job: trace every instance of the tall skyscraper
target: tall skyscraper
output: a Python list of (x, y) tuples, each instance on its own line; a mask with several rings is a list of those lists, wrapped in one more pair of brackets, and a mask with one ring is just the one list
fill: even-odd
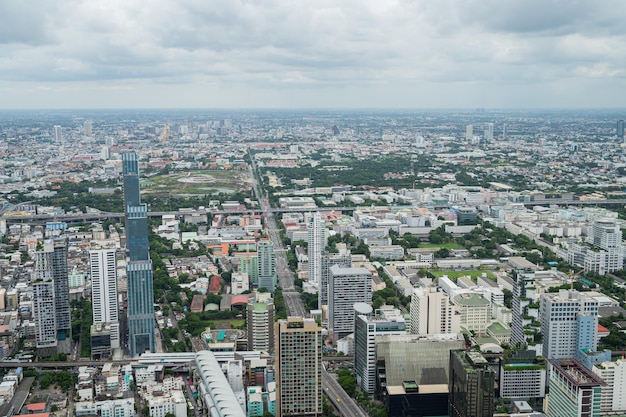
[(333, 265), (338, 265), (342, 267), (352, 267), (351, 256), (348, 254), (338, 254), (324, 253), (321, 258), (321, 270), (319, 287), (318, 308), (322, 310), (322, 306), (328, 305), (328, 293), (330, 269)]
[(410, 334), (435, 334), (456, 333), (460, 333), (460, 314), (456, 313), (453, 306), (450, 302), (448, 295), (435, 287), (424, 288), (414, 288), (411, 300), (410, 317)]
[(275, 330), (276, 346), (275, 350), (276, 358), (275, 362), (277, 385), (277, 415), (282, 417), (293, 416), (322, 417), (322, 393), (321, 378), (322, 356), (322, 336), (321, 329), (313, 319), (306, 319), (298, 317), (290, 317), (286, 320), (280, 320), (275, 323)]
[(43, 357), (54, 356), (57, 352), (57, 342), (56, 315), (54, 301), (54, 282), (52, 278), (52, 274), (47, 270), (40, 270), (35, 272), (33, 279), (33, 315), (35, 326), (35, 338), (38, 355)]
[(322, 256), (325, 249), (325, 245), (326, 241), (325, 236), (325, 226), (320, 213), (316, 211), (311, 218), (307, 226), (308, 232), (308, 260), (309, 276), (308, 281), (316, 286), (320, 285), (322, 270)]
[(154, 329), (155, 325), (152, 264), (149, 256), (147, 210), (146, 204), (142, 204), (140, 198), (139, 175), (139, 166), (137, 156), (134, 152), (123, 153), (124, 196), (126, 219), (126, 234), (127, 250), (129, 259), (127, 264), (128, 298), (128, 325), (129, 339), (128, 343), (131, 356), (136, 356), (146, 351), (155, 352), (155, 338)]
[(110, 327), (110, 345), (112, 349), (120, 348), (120, 331), (117, 280), (117, 262), (115, 249), (90, 250), (90, 268), (92, 284), (92, 296), (93, 324), (100, 325), (108, 324)]
[(59, 125), (54, 125), (53, 131), (54, 135), (54, 142), (58, 144), (62, 143), (63, 139), (62, 131), (62, 127)]
[(258, 289), (264, 288), (271, 293), (275, 293), (276, 282), (277, 278), (275, 266), (275, 257), (273, 245), (270, 240), (262, 240), (257, 243), (258, 271)]
[(625, 128), (625, 124), (624, 120), (618, 120), (617, 123), (617, 131), (616, 131), (618, 139), (622, 139), (624, 138)]
[(364, 268), (343, 268), (337, 265), (330, 267), (329, 298), (329, 329), (332, 333), (335, 340), (342, 338), (354, 332), (354, 304), (359, 303), (371, 304), (372, 296), (371, 284), (372, 276), (371, 272)]
[(247, 316), (248, 350), (252, 350), (268, 352), (273, 352), (274, 348), (274, 306), (272, 296), (268, 293), (261, 293), (257, 292), (254, 298), (251, 299), (247, 307)]
[(527, 347), (527, 337), (524, 331), (524, 321), (523, 317), (528, 315), (528, 308), (530, 301), (528, 297), (526, 288), (534, 288), (535, 282), (535, 275), (531, 272), (526, 273), (521, 271), (513, 271), (513, 277), (514, 283), (513, 288), (511, 318), (511, 346), (516, 346), (520, 343), (523, 347)]
[(57, 345), (57, 353), (71, 353), (71, 315), (69, 299), (69, 283), (67, 267), (67, 241), (64, 239), (44, 240), (43, 249), (35, 252), (35, 267), (38, 272), (49, 271), (44, 276), (50, 276), (53, 282), (54, 288), (54, 305)]
[(491, 142), (493, 141), (494, 129), (494, 124), (492, 123), (487, 123), (484, 133), (484, 138), (486, 142)]
[(376, 351), (376, 336), (383, 335), (401, 335), (406, 334), (406, 323), (400, 311), (390, 306), (383, 306), (372, 315), (373, 308), (368, 304), (364, 303), (358, 303), (354, 304), (355, 316), (354, 347), (354, 367), (357, 383), (361, 389), (371, 395), (375, 394), (376, 382), (376, 364), (377, 360)]
[(545, 293), (541, 295), (540, 304), (540, 312), (541, 332), (543, 336), (542, 356), (549, 359), (572, 358), (578, 358), (583, 350), (595, 351), (597, 347), (598, 316), (599, 302), (574, 290), (561, 290), (557, 293)]
[(451, 350), (450, 355), (449, 388), (449, 407), (448, 416), (453, 417), (492, 417), (495, 411), (494, 398), (495, 373), (486, 360), (478, 351)]

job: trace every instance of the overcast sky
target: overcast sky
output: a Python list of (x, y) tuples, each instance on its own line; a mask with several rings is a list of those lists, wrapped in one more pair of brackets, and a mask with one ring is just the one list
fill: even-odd
[(140, 0), (1, 0), (0, 5), (0, 108), (461, 108), (626, 107), (626, 4), (619, 0), (519, 0)]

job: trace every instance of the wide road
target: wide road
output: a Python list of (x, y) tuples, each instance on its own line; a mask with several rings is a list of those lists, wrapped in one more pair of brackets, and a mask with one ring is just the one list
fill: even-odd
[(252, 163), (250, 169), (250, 174), (252, 183), (252, 187), (257, 200), (260, 204), (264, 219), (268, 236), (274, 247), (276, 271), (279, 285), (281, 288), (288, 315), (291, 316), (306, 317), (307, 313), (305, 309), (299, 293), (294, 286), (294, 277), (289, 267), (287, 256), (287, 250), (283, 245), (274, 215), (269, 204), (269, 200), (264, 195), (262, 190), (261, 190), (254, 174), (257, 171), (255, 161), (251, 158)]
[(367, 417), (367, 415), (341, 387), (333, 375), (329, 374), (322, 365), (322, 386), (325, 394), (331, 402), (343, 417)]

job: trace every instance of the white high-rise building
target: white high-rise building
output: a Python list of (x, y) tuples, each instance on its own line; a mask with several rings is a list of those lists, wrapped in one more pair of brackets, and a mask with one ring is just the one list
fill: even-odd
[(59, 125), (54, 125), (53, 131), (54, 135), (54, 142), (57, 143), (62, 143), (63, 138), (62, 131), (62, 127)]
[(447, 294), (435, 287), (430, 287), (426, 288), (415, 288), (412, 293), (410, 313), (410, 334), (429, 334), (460, 333), (460, 314), (456, 313)]
[(484, 135), (485, 141), (490, 142), (494, 141), (493, 140), (494, 130), (494, 124), (492, 123), (487, 123), (486, 128), (484, 132)]
[(329, 294), (329, 329), (332, 333), (336, 341), (354, 332), (354, 304), (359, 303), (371, 304), (372, 298), (372, 291), (371, 286), (372, 274), (368, 269), (362, 268), (343, 268), (337, 265), (333, 265), (330, 269)]
[(471, 124), (466, 126), (466, 131), (465, 136), (466, 140), (471, 141), (472, 141), (474, 136), (473, 131), (473, 124), (472, 126)]
[(364, 391), (371, 395), (374, 394), (376, 385), (376, 364), (377, 360), (376, 349), (376, 336), (387, 335), (402, 335), (406, 334), (406, 323), (400, 311), (390, 306), (383, 306), (372, 315), (373, 308), (368, 304), (364, 303), (358, 303), (354, 304), (355, 316), (354, 351), (354, 366), (357, 383)]
[(623, 415), (626, 411), (626, 362), (623, 358), (613, 362), (604, 362), (595, 365), (592, 369), (594, 373), (602, 378), (606, 385), (602, 387), (601, 403), (600, 408), (601, 413), (611, 413)]
[(342, 267), (352, 267), (351, 256), (348, 254), (336, 254), (324, 253), (321, 258), (321, 276), (319, 285), (318, 308), (321, 309), (328, 304), (328, 295), (330, 268), (334, 265), (338, 265)]
[(88, 120), (84, 122), (84, 134), (87, 136), (91, 136), (92, 134), (92, 122)]
[(308, 257), (309, 261), (308, 265), (309, 269), (309, 275), (308, 282), (318, 287), (321, 281), (322, 267), (322, 255), (324, 251), (326, 242), (325, 235), (325, 226), (320, 213), (316, 212), (309, 221), (307, 226), (308, 232)]
[(561, 290), (557, 293), (543, 293), (540, 300), (540, 313), (541, 332), (543, 336), (542, 355), (545, 358), (555, 359), (579, 357), (579, 353), (584, 349), (595, 351), (597, 346), (598, 316), (599, 302), (574, 290)]
[(606, 272), (612, 272), (623, 269), (623, 258), (622, 233), (619, 225), (614, 220), (598, 220), (589, 229), (587, 238), (587, 242), (602, 249), (607, 252), (606, 256), (605, 267)]
[(93, 324), (110, 324), (111, 336), (111, 348), (113, 349), (121, 347), (120, 339), (119, 316), (117, 279), (117, 262), (115, 249), (100, 249), (98, 250), (90, 250), (90, 269), (92, 284), (92, 297), (93, 319)]

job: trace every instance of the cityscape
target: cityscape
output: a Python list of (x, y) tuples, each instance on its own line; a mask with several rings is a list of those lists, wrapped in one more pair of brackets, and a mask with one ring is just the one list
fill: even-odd
[(626, 276), (622, 230), (626, 221), (626, 140), (623, 120), (613, 111), (503, 111), (478, 108), (464, 111), (124, 111), (75, 111), (3, 112), (0, 125), (2, 233), (0, 308), (4, 325), (0, 342), (4, 379), (0, 386), (3, 415), (16, 415), (24, 407), (53, 415), (186, 416), (365, 416), (620, 415), (626, 412), (626, 317)]
[(569, 2), (550, 0), (161, 0), (149, 3), (135, 0), (0, 1), (0, 417), (626, 417), (626, 129), (626, 9), (620, 0)]

